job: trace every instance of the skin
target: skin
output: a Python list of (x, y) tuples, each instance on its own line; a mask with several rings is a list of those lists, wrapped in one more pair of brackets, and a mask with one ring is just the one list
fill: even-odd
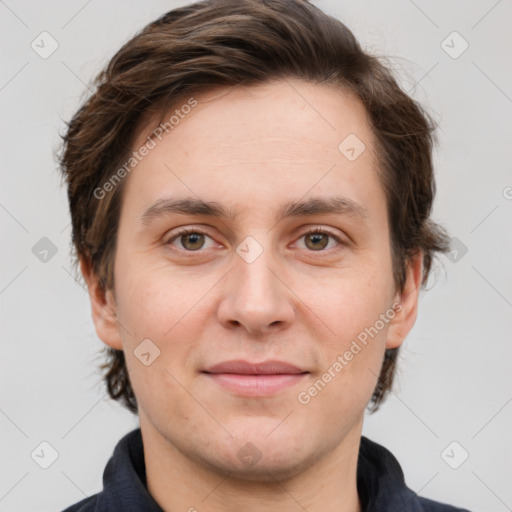
[[(422, 262), (419, 253), (408, 267), (405, 287), (400, 293), (394, 286), (385, 195), (377, 173), (374, 139), (365, 109), (355, 96), (330, 86), (292, 80), (213, 91), (197, 96), (198, 104), (135, 168), (126, 179), (115, 261), (115, 288), (104, 294), (85, 260), (81, 266), (91, 294), (92, 313), (98, 335), (108, 346), (124, 351), (139, 410), (149, 491), (164, 510), (234, 511), (291, 510), (360, 512), (361, 508), (356, 487), (356, 467), (364, 413), (379, 374), (385, 348), (399, 347), (415, 322)], [(241, 397), (214, 384), (201, 371), (212, 365), (230, 359), (289, 361), (309, 373), (297, 384), (266, 397)], [(307, 404), (301, 404), (296, 395), (310, 387), (351, 345), (353, 340), (396, 303), (402, 306), (380, 332)], [(198, 215), (168, 214), (143, 225), (141, 215), (159, 199), (173, 196), (214, 201), (238, 213), (234, 220)], [(326, 213), (277, 220), (278, 209), (286, 202), (335, 196), (349, 199), (365, 210), (365, 215)], [(350, 161), (337, 149), (341, 141), (353, 132), (367, 148), (355, 161)], [(133, 354), (138, 345), (148, 337), (162, 351), (148, 367)], [(260, 256), (249, 264), (235, 250), (250, 235), (263, 248)], [(236, 453), (250, 441), (262, 456), (255, 465), (240, 459)], [(173, 237), (178, 226), (206, 230), (205, 238)], [(312, 228), (325, 228), (334, 235), (317, 238), (315, 247), (305, 233)], [(141, 131), (134, 150), (144, 143), (154, 124)]]

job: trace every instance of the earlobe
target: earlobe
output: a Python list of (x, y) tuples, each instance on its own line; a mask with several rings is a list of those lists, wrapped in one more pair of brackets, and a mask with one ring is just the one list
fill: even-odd
[(114, 295), (111, 290), (105, 290), (100, 286), (99, 279), (93, 270), (89, 261), (84, 258), (80, 258), (80, 268), (88, 289), (91, 305), (91, 312), (97, 335), (103, 342), (112, 348), (122, 351), (122, 343), (116, 313), (116, 307)]
[(403, 289), (397, 296), (395, 303), (400, 305), (395, 308), (395, 316), (390, 323), (388, 333), (386, 344), (387, 349), (397, 348), (401, 345), (414, 325), (417, 315), (419, 294), (423, 272), (423, 255), (420, 251), (411, 258), (407, 267), (405, 284)]

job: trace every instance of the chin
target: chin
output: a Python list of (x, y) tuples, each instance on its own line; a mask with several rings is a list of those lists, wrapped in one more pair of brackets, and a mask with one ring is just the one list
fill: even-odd
[(209, 449), (196, 453), (195, 457), (198, 461), (223, 477), (229, 476), (230, 480), (250, 481), (264, 483), (283, 482), (296, 476), (311, 466), (322, 455), (311, 446), (309, 454), (303, 442), (297, 437), (284, 430), (279, 437), (274, 431), (269, 438), (268, 433), (272, 430), (264, 429), (253, 434), (247, 433), (243, 436), (235, 435), (235, 439), (231, 438), (221, 447), (218, 442), (209, 443)]
[[(256, 460), (240, 459), (240, 450), (234, 454), (232, 453), (224, 459), (219, 459), (219, 452), (215, 452), (215, 458), (206, 460), (202, 458), (201, 462), (215, 472), (224, 477), (228, 477), (231, 481), (268, 483), (282, 483), (298, 475), (311, 465), (311, 460), (299, 459), (298, 454), (291, 448), (290, 452), (285, 460), (277, 457), (271, 453), (261, 454), (261, 459), (257, 454)], [(294, 456), (293, 460), (290, 455)]]

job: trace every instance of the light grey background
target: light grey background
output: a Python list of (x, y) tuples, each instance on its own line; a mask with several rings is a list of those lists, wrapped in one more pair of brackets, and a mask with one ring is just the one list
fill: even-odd
[[(388, 447), (402, 463), (408, 485), (419, 494), (481, 512), (512, 511), (511, 463), (512, 459), (511, 312), (512, 305), (511, 238), (512, 45), (511, 1), (349, 1), (319, 0), (313, 3), (345, 22), (368, 50), (390, 56), (405, 90), (428, 107), (440, 124), (440, 143), (435, 156), (438, 186), (435, 216), (460, 242), (451, 258), (443, 257), (430, 290), (422, 294), (418, 321), (403, 349), (395, 390), (379, 412), (367, 418), (363, 434)], [(128, 38), (150, 21), (172, 8), (190, 2), (99, 0), (48, 1), (0, 0), (1, 190), (0, 194), (1, 250), (0, 298), (1, 304), (0, 510), (5, 511), (56, 511), (100, 490), (103, 469), (120, 437), (138, 425), (137, 418), (107, 398), (96, 368), (102, 343), (95, 336), (87, 293), (73, 280), (69, 254), (70, 233), (67, 200), (53, 156), (65, 124), (84, 97), (87, 83)], [(58, 459), (47, 469), (40, 468), (30, 455), (45, 440), (58, 452)], [(42, 31), (48, 31), (60, 46), (45, 60), (30, 47)], [(58, 252), (43, 263), (31, 250), (42, 237), (50, 238)], [(448, 466), (459, 462), (463, 448), (470, 456), (457, 470)], [(443, 460), (442, 451), (455, 440), (458, 444)], [(464, 43), (455, 30), (470, 46), (456, 58)]]

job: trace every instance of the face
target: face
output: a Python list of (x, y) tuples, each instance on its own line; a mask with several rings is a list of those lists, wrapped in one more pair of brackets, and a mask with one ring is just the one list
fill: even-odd
[[(374, 140), (363, 105), (354, 96), (333, 87), (291, 80), (250, 87), (239, 87), (196, 96), (197, 105), (142, 159), (126, 178), (115, 259), (115, 290), (106, 297), (105, 307), (114, 309), (118, 323), (108, 320), (101, 310), (94, 313), (98, 334), (108, 345), (123, 350), (138, 403), (143, 434), (164, 440), (168, 449), (216, 471), (237, 473), (247, 479), (265, 479), (270, 471), (276, 478), (293, 475), (360, 436), (363, 414), (379, 375), (384, 349), (398, 346), (414, 321), (415, 306), (392, 308), (401, 301), (393, 282), (386, 200), (377, 171)], [(133, 149), (141, 147), (149, 133), (142, 131)]]

